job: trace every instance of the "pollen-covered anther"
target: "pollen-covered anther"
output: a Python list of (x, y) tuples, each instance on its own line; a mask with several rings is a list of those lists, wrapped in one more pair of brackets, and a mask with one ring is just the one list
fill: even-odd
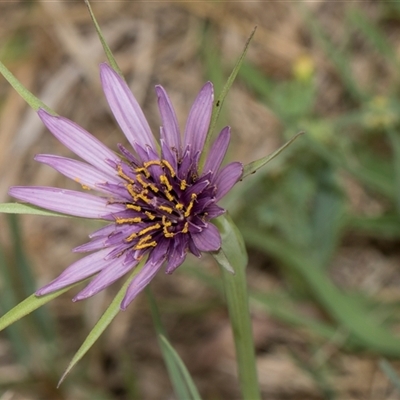
[(157, 208), (159, 208), (159, 210), (164, 211), (170, 214), (172, 214), (173, 210), (171, 207), (161, 205)]
[(150, 172), (146, 169), (148, 168), (143, 167), (139, 167), (134, 170), (134, 172), (138, 174), (141, 173), (143, 173), (147, 179), (148, 178), (150, 177)]
[(157, 246), (157, 242), (155, 241), (147, 242), (152, 239), (152, 237), (151, 235), (147, 235), (139, 240), (139, 241), (134, 247), (135, 251), (136, 250), (142, 249), (150, 247), (155, 247)]
[(153, 230), (156, 230), (161, 228), (161, 225), (158, 223), (155, 224), (150, 226), (149, 226), (143, 229), (136, 235), (141, 236), (142, 236), (147, 233)]
[(161, 175), (160, 178), (160, 182), (165, 186), (167, 191), (169, 192), (173, 190), (172, 186), (168, 180), (169, 179), (165, 176), (167, 175)]
[(119, 224), (123, 224), (127, 223), (129, 224), (138, 223), (142, 222), (142, 218), (141, 217), (127, 218), (116, 217), (116, 223)]
[(118, 175), (125, 180), (131, 184), (133, 184), (135, 183), (133, 179), (128, 176), (123, 172), (122, 167), (121, 165), (118, 165), (117, 168)]
[(146, 211), (143, 213), (151, 220), (153, 220), (157, 217), (151, 213), (152, 212)]
[(139, 212), (141, 211), (141, 207), (130, 203), (128, 203), (127, 205), (126, 203), (126, 208), (129, 209), (131, 209), (135, 211)]
[(186, 180), (182, 180), (180, 183), (180, 188), (182, 191), (186, 189), (187, 185), (187, 184)]
[(197, 197), (196, 193), (192, 193), (191, 198), (191, 200), (184, 214), (185, 217), (187, 217), (189, 216), (194, 205), (194, 203)]
[(169, 170), (171, 177), (175, 177), (175, 175), (176, 175), (174, 170), (171, 165), (167, 160), (161, 160), (163, 166), (164, 166)]
[(181, 203), (177, 203), (175, 206), (176, 210), (181, 211), (184, 207), (185, 206)]

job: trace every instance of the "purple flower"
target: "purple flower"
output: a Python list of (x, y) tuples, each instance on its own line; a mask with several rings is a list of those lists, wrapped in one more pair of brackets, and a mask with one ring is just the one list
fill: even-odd
[(210, 220), (223, 214), (225, 210), (216, 204), (242, 176), (242, 163), (235, 162), (220, 168), (230, 140), (230, 128), (226, 127), (221, 131), (211, 148), (202, 170), (199, 170), (199, 163), (211, 117), (213, 101), (213, 87), (210, 82), (206, 83), (198, 95), (190, 111), (182, 141), (175, 113), (167, 93), (161, 86), (155, 86), (162, 123), (160, 130), (160, 145), (157, 144), (142, 110), (123, 79), (105, 63), (100, 66), (101, 81), (105, 95), (115, 118), (133, 149), (133, 153), (119, 144), (120, 157), (83, 129), (68, 119), (51, 115), (42, 109), (38, 111), (39, 117), (56, 138), (86, 162), (52, 155), (37, 155), (34, 159), (52, 167), (66, 176), (80, 183), (84, 189), (91, 189), (100, 192), (100, 196), (74, 191), (49, 187), (12, 187), (9, 192), (11, 196), (43, 208), (74, 216), (106, 220), (110, 223), (90, 235), (91, 241), (73, 249), (77, 252), (94, 252), (69, 266), (60, 276), (36, 292), (37, 296), (47, 294), (97, 274), (91, 281), (73, 300), (81, 300), (92, 296), (110, 285), (135, 267), (144, 255), (148, 256), (146, 263), (130, 284), (120, 307), (124, 310), (134, 298), (152, 279), (165, 261), (166, 273), (170, 274), (182, 264), (188, 251), (200, 258), (201, 252), (219, 251), (221, 244), (220, 234)]

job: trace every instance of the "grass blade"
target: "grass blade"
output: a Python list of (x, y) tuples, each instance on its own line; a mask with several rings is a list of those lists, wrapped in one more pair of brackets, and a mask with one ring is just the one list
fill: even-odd
[[(196, 388), (187, 370), (188, 380), (183, 373), (182, 368), (178, 365), (176, 357), (180, 360), (179, 355), (171, 352), (172, 347), (168, 342), (165, 330), (162, 324), (157, 305), (153, 295), (149, 287), (147, 287), (146, 292), (148, 299), (155, 328), (157, 334), (157, 338), (168, 372), (172, 384), (177, 397), (180, 400), (184, 400), (200, 398)], [(185, 371), (186, 368), (182, 361), (181, 362)], [(166, 346), (166, 341), (170, 345)]]
[(46, 110), (53, 115), (58, 115), (35, 96), (26, 88), (18, 80), (7, 68), (1, 61), (0, 63), (0, 72), (4, 77), (18, 93), (30, 106), (32, 108), (36, 111), (42, 108)]
[(134, 277), (139, 273), (144, 264), (142, 260), (142, 265), (137, 266), (128, 278), (111, 303), (89, 334), (70, 362), (66, 370), (59, 381), (58, 388), (72, 369), (81, 359), (93, 345), (119, 312), (120, 310), (120, 305), (123, 298), (129, 285)]
[(395, 387), (398, 392), (400, 393), (400, 377), (387, 360), (383, 359), (384, 360), (380, 360), (379, 364), (380, 368), (388, 378)]
[(104, 37), (102, 33), (99, 25), (95, 17), (90, 4), (89, 0), (85, 0), (85, 3), (89, 11), (92, 20), (94, 24), (100, 41), (102, 45), (107, 58), (109, 62), (111, 67), (122, 77), (123, 77), (122, 73)]
[(256, 160), (244, 166), (244, 171), (241, 179), (243, 179), (250, 175), (255, 173), (257, 170), (261, 168), (277, 156), (285, 149), (296, 139), (301, 135), (305, 133), (303, 132), (299, 132), (281, 147), (271, 154), (258, 160)]
[(0, 213), (15, 214), (23, 214), (38, 215), (49, 216), (64, 217), (71, 218), (71, 216), (51, 211), (44, 210), (31, 205), (18, 203), (0, 203)]

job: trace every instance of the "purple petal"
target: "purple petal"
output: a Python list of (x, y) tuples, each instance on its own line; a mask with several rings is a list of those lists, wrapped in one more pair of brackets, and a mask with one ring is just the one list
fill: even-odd
[(162, 133), (162, 137), (170, 148), (178, 152), (179, 157), (181, 150), (181, 145), (180, 132), (176, 115), (174, 109), (170, 100), (166, 92), (162, 86), (158, 85), (155, 88), (158, 98), (158, 104), (163, 126)]
[(202, 151), (209, 126), (211, 117), (213, 101), (213, 86), (211, 82), (207, 82), (200, 91), (191, 108), (186, 125), (184, 136), (184, 148), (191, 144), (191, 151), (193, 155)]
[(221, 170), (219, 172), (215, 179), (214, 184), (216, 185), (217, 189), (216, 197), (216, 201), (218, 201), (229, 192), (229, 191), (238, 181), (241, 177), (243, 173), (243, 165), (238, 162), (234, 162), (227, 165)]
[(202, 230), (202, 232), (195, 234), (191, 233), (191, 237), (197, 249), (203, 252), (216, 251), (220, 249), (221, 245), (221, 239), (220, 234), (218, 230), (212, 223), (208, 223), (208, 227)]
[(168, 251), (169, 255), (166, 270), (166, 274), (172, 274), (185, 260), (188, 248), (188, 236), (184, 234), (178, 234), (171, 243), (170, 247)]
[(102, 190), (95, 185), (101, 182), (104, 183), (108, 181), (118, 183), (119, 181), (116, 176), (113, 180), (99, 170), (85, 163), (68, 158), (52, 155), (39, 154), (35, 156), (35, 160), (50, 166), (62, 174), (82, 185), (85, 189), (89, 188), (91, 189)]
[(161, 134), (160, 133), (161, 139), (160, 138), (161, 149), (161, 153), (162, 159), (163, 159), (169, 162), (175, 172), (177, 171), (178, 167), (178, 150), (175, 152), (172, 151), (170, 147), (165, 141), (165, 140), (161, 138), (164, 136), (162, 132), (163, 132), (163, 128), (161, 126), (160, 130)]
[(51, 115), (44, 110), (40, 108), (38, 115), (46, 126), (57, 139), (64, 145), (84, 160), (96, 168), (105, 173), (113, 180), (117, 172), (110, 165), (106, 163), (107, 159), (118, 161), (120, 160), (116, 155), (93, 136), (85, 130), (73, 122), (65, 118)]
[(205, 208), (204, 212), (207, 213), (207, 217), (208, 219), (212, 219), (217, 217), (225, 213), (226, 210), (223, 208), (215, 204), (212, 204)]
[(124, 298), (121, 304), (121, 309), (125, 310), (127, 307), (140, 292), (147, 286), (157, 273), (161, 267), (165, 259), (169, 243), (169, 240), (162, 240), (157, 246), (151, 253), (146, 263), (139, 273), (134, 278), (128, 288)]
[(87, 218), (102, 218), (106, 214), (120, 211), (124, 209), (123, 205), (115, 204), (108, 204), (107, 199), (80, 192), (70, 190), (48, 187), (24, 187), (17, 186), (9, 188), (9, 194), (18, 199), (46, 209), (69, 215)]
[(203, 169), (203, 173), (207, 173), (210, 171), (214, 173), (218, 171), (225, 155), (229, 144), (230, 138), (230, 127), (228, 126), (223, 128), (219, 135), (213, 144), (209, 152)]
[(111, 110), (114, 116), (126, 137), (135, 150), (136, 142), (144, 148), (148, 145), (156, 149), (155, 141), (147, 121), (140, 107), (126, 83), (111, 67), (104, 63), (100, 64), (100, 73), (103, 90)]
[(35, 295), (40, 296), (56, 291), (69, 285), (80, 281), (98, 272), (110, 264), (110, 261), (103, 260), (109, 251), (109, 249), (105, 249), (87, 256), (77, 261), (64, 270), (57, 278), (37, 291)]
[(77, 301), (85, 299), (94, 295), (109, 286), (137, 265), (138, 261), (133, 264), (125, 264), (124, 261), (125, 257), (122, 257), (111, 260), (111, 264), (101, 270), (102, 271), (81, 291), (73, 298), (73, 301)]

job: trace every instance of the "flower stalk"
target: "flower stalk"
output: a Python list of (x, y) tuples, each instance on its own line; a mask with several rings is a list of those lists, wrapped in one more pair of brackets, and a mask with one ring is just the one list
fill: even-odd
[[(261, 399), (258, 381), (253, 337), (248, 298), (246, 275), (247, 255), (242, 236), (228, 214), (218, 218), (215, 223), (220, 231), (222, 242), (222, 248), (220, 252), (214, 255), (214, 257), (220, 266), (223, 282), (224, 289), (236, 351), (237, 364), (239, 380), (243, 399), (247, 399), (256, 400)], [(226, 267), (227, 261), (235, 272), (233, 275)]]

